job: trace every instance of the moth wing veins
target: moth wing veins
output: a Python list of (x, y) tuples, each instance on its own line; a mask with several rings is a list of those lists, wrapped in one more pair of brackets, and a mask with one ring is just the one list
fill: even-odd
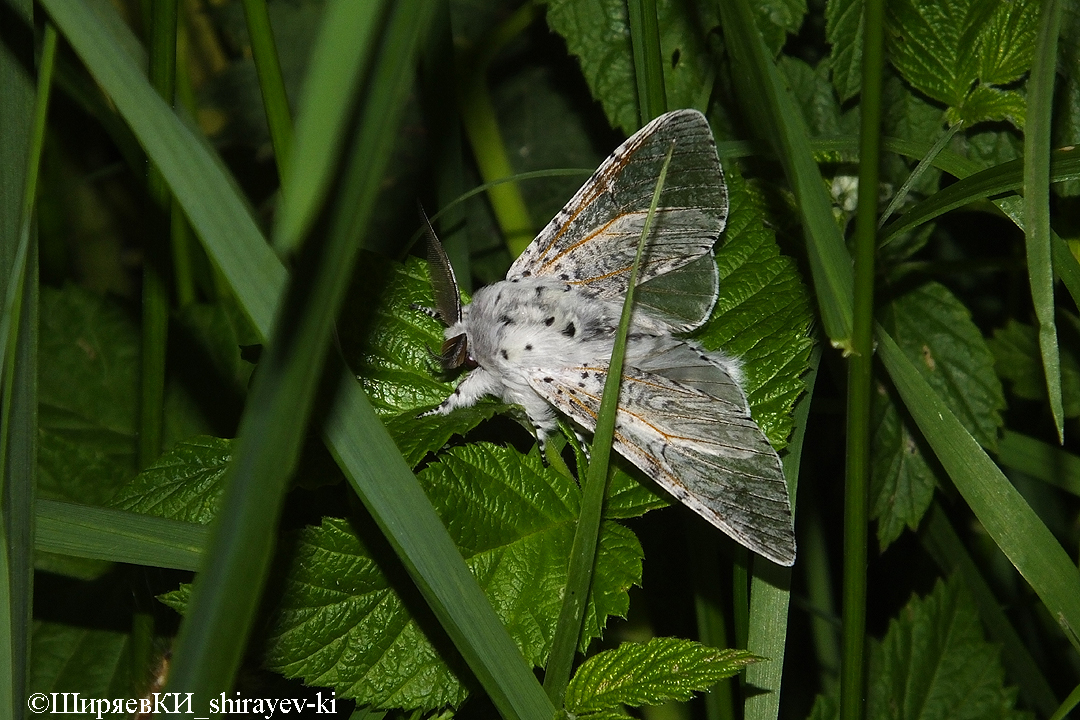
[[(739, 543), (780, 565), (791, 566), (795, 558), (795, 544), (788, 491), (778, 456), (752, 419), (744, 401), (741, 407), (652, 372), (626, 366), (621, 390), (613, 447), (670, 494)], [(552, 405), (587, 429), (594, 430), (608, 367), (599, 365), (540, 370), (529, 380), (532, 387)]]
[(614, 298), (624, 295), (637, 245), (660, 170), (672, 140), (676, 144), (642, 263), (639, 285), (692, 264), (706, 256), (710, 262), (696, 265), (696, 274), (705, 281), (708, 309), (702, 311), (702, 300), (691, 303), (691, 309), (675, 314), (678, 324), (672, 327), (692, 329), (703, 322), (715, 299), (715, 279), (704, 278), (705, 273), (718, 273), (712, 260), (712, 248), (726, 224), (728, 205), (727, 193), (712, 134), (705, 116), (694, 110), (680, 110), (661, 115), (621, 144), (515, 261), (507, 274), (506, 280), (546, 276), (561, 279), (599, 297)]

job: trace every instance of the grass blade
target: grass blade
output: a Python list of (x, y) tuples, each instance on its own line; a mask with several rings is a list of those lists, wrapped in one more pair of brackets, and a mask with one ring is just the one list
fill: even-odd
[(849, 349), (852, 335), (853, 278), (851, 260), (832, 214), (831, 202), (810, 148), (809, 133), (802, 115), (762, 39), (748, 0), (723, 0), (719, 5), (725, 40), (733, 61), (733, 74), (737, 82), (742, 81), (740, 96), (751, 110), (754, 125), (763, 129), (782, 164), (801, 213), (809, 261), (826, 332), (834, 345)]
[[(754, 654), (770, 660), (748, 666), (745, 677), (747, 685), (763, 692), (756, 692), (747, 697), (744, 704), (744, 720), (775, 720), (779, 714), (780, 693), (787, 636), (791, 570), (775, 564), (756, 561), (752, 565), (751, 591), (749, 614), (749, 630), (746, 649)], [(783, 458), (784, 474), (788, 481), (792, 509), (797, 508), (795, 503), (802, 452), (821, 354), (821, 347), (818, 343), (813, 349), (806, 381), (807, 390), (798, 400), (794, 410), (795, 429)]]
[(634, 262), (631, 268), (626, 294), (616, 334), (593, 437), (592, 454), (582, 492), (581, 510), (575, 531), (568, 571), (567, 584), (545, 673), (544, 688), (552, 702), (561, 706), (569, 681), (573, 659), (577, 649), (593, 571), (596, 561), (596, 550), (617, 413), (627, 335), (632, 314), (633, 302), (642, 256), (664, 184), (674, 148), (674, 141), (669, 148), (655, 185), (654, 192), (638, 243)]
[(640, 126), (643, 126), (668, 110), (664, 82), (660, 37), (657, 16), (656, 0), (628, 0), (627, 5), (630, 34), (630, 43), (632, 49), (638, 101)]
[(328, 3), (304, 84), (297, 122), (295, 145), (295, 161), (290, 163), (289, 174), (283, 175), (280, 212), (273, 236), (274, 247), (283, 254), (295, 252), (322, 206), (341, 155), (352, 107), (362, 79), (367, 77), (374, 55), (377, 31), (381, 27), (388, 3), (384, 0), (360, 3), (340, 2)]
[(895, 342), (883, 328), (877, 327), (879, 354), (907, 409), (953, 482), (990, 536), (1039, 596), (1075, 648), (1080, 649), (1080, 574), (1061, 546), (1027, 503), (906, 358)]
[(323, 432), (329, 449), (412, 577), (442, 625), (504, 718), (520, 720), (551, 720), (556, 711), (465, 564), (426, 496), (381, 422), (376, 417), (368, 399), (350, 372), (342, 369), (334, 404)]
[(1024, 133), (1024, 210), (1027, 264), (1033, 303), (1039, 328), (1039, 341), (1050, 404), (1060, 443), (1064, 443), (1064, 414), (1061, 390), (1061, 367), (1054, 313), (1053, 272), (1051, 252), (1049, 158), (1058, 39), (1061, 21), (1062, 5), (1059, 0), (1042, 0), (1034, 61), (1029, 82)]
[(277, 50), (268, 12), (267, 0), (242, 0), (243, 7), (254, 60), (279, 178), (283, 184), (288, 175), (292, 156), (293, 134), (292, 118), (286, 93)]
[[(0, 337), (0, 486), (0, 689), (0, 713), (15, 718), (23, 717), (28, 683), (34, 575), (33, 556), (34, 523), (33, 512), (37, 479), (38, 271), (36, 232), (33, 226), (37, 185), (57, 44), (56, 28), (45, 24), (35, 97), (31, 77), (24, 69), (33, 65), (33, 25), (30, 21), (31, 6), (8, 8), (28, 22), (15, 24), (0, 46), (0, 124), (5, 130), (4, 150), (0, 151), (0, 185), (13, 191), (0, 194), (0, 277), (5, 279)], [(20, 49), (17, 38), (27, 41)]]
[(1031, 437), (1009, 430), (1005, 430), (998, 444), (998, 460), (1001, 464), (1015, 469), (1075, 495), (1080, 497), (1080, 457)]
[(207, 526), (113, 509), (42, 499), (36, 502), (36, 524), (35, 549), (40, 552), (51, 552), (77, 557), (185, 570), (197, 570), (209, 544), (210, 530)]

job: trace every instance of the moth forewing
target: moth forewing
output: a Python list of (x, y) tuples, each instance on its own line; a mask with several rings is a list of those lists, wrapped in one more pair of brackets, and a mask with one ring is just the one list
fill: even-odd
[[(711, 129), (701, 113), (689, 109), (664, 114), (642, 128), (612, 153), (586, 183), (544, 229), (509, 269), (507, 280), (531, 277), (556, 277), (601, 298), (620, 298), (625, 293), (629, 274), (659, 172), (672, 141), (677, 139), (639, 277), (639, 284), (677, 270), (704, 256), (711, 257), (713, 246), (725, 226), (727, 214), (727, 195)], [(702, 263), (697, 272), (709, 270)], [(710, 272), (717, 273), (714, 263)]]

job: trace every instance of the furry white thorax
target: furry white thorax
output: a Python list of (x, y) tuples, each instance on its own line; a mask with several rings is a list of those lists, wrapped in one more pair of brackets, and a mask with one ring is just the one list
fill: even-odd
[[(447, 339), (466, 334), (469, 359), (475, 364), (455, 390), (433, 413), (446, 414), (457, 408), (470, 406), (483, 396), (492, 395), (509, 404), (523, 406), (541, 443), (556, 428), (556, 414), (550, 403), (535, 391), (529, 382), (544, 368), (608, 365), (623, 303), (602, 299), (559, 280), (524, 278), (498, 282), (475, 291), (472, 303), (463, 307), (461, 320), (444, 330)], [(738, 361), (719, 352), (706, 353), (695, 343), (673, 337), (667, 326), (646, 314), (635, 311), (628, 333), (625, 364), (649, 370), (654, 365), (671, 366), (673, 355), (685, 365), (720, 367), (739, 381), (741, 374)]]

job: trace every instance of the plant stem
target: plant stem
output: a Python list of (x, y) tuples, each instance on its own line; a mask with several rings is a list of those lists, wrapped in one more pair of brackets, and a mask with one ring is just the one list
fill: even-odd
[(843, 651), (841, 669), (841, 719), (858, 720), (863, 716), (865, 689), (866, 563), (867, 553), (868, 491), (870, 468), (870, 404), (873, 352), (872, 342), (874, 265), (881, 137), (883, 42), (883, 0), (867, 0), (864, 6), (865, 20), (861, 105), (859, 190), (856, 221), (852, 350), (848, 371), (847, 444), (844, 522)]

